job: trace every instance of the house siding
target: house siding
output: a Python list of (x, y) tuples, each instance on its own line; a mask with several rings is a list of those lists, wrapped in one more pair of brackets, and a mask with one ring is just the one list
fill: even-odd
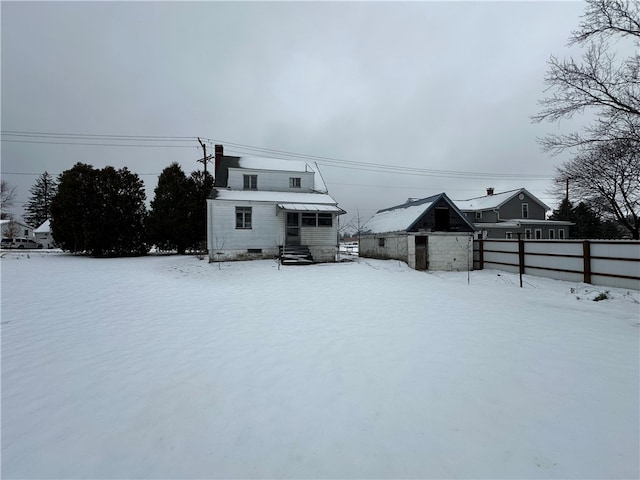
[[(276, 204), (252, 202), (238, 202), (208, 201), (208, 208), (209, 222), (207, 239), (211, 259), (228, 259), (249, 256), (248, 249), (262, 249), (262, 256), (272, 256), (277, 255), (279, 246), (284, 242), (284, 215), (277, 215)], [(252, 229), (236, 229), (235, 220), (235, 207), (252, 207)]]
[(521, 200), (515, 197), (506, 202), (500, 209), (500, 220), (511, 219), (518, 219), (522, 218), (522, 204), (524, 203), (528, 204), (528, 219), (545, 220), (546, 210), (538, 202), (525, 193), (523, 191), (524, 199)]
[[(285, 226), (286, 212), (277, 208), (277, 203), (253, 202), (232, 202), (209, 200), (208, 205), (208, 230), (207, 234), (208, 246), (210, 260), (224, 260), (258, 258), (273, 258), (279, 254), (279, 246), (284, 245), (286, 230)], [(315, 262), (326, 262), (335, 261), (337, 249), (337, 219), (334, 214), (331, 227), (301, 227), (301, 243), (309, 247)], [(236, 207), (252, 207), (252, 229), (235, 229), (235, 211)], [(262, 249), (261, 253), (250, 253), (248, 249)]]
[[(312, 191), (314, 184), (314, 173), (310, 172), (290, 171), (292, 172), (258, 170), (252, 169), (231, 169), (230, 167), (228, 177), (228, 188), (235, 190), (243, 190), (244, 186), (244, 175), (257, 175), (257, 189), (263, 191), (276, 191), (307, 192)], [(289, 188), (289, 179), (292, 177), (301, 178), (301, 188)]]
[(473, 223), (496, 223), (498, 220), (498, 214), (493, 210), (482, 210), (482, 218), (476, 219), (476, 211), (469, 212), (465, 212), (467, 219)]

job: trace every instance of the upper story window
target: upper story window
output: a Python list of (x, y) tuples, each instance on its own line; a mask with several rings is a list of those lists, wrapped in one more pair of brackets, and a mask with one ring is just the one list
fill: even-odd
[(292, 188), (301, 188), (301, 178), (299, 177), (290, 177), (289, 180), (289, 187)]
[(506, 232), (505, 234), (505, 238), (507, 239), (511, 239), (513, 238), (512, 236), (512, 232)]
[(522, 218), (524, 219), (529, 218), (528, 211), (528, 203), (522, 203)]
[(244, 190), (257, 190), (257, 175), (243, 175), (243, 186)]
[(482, 219), (482, 211), (476, 211), (475, 214), (475, 219)]
[(531, 229), (525, 229), (525, 239), (531, 239), (532, 237), (532, 233)]
[(562, 240), (565, 239), (565, 233), (564, 229), (558, 229), (558, 238)]

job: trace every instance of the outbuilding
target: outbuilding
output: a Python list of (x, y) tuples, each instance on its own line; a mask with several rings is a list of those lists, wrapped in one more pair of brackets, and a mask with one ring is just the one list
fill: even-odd
[(386, 259), (395, 259), (406, 262), (413, 269), (424, 270), (467, 271), (473, 268), (473, 236), (475, 229), (473, 225), (448, 197), (444, 192), (430, 197), (419, 199), (410, 199), (403, 204), (381, 210), (366, 222), (360, 239), (359, 256), (364, 257)]

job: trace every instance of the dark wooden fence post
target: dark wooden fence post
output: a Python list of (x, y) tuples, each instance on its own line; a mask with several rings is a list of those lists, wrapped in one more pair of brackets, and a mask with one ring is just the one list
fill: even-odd
[(483, 270), (484, 260), (483, 244), (484, 242), (482, 238), (480, 238), (479, 241), (479, 270)]
[(591, 283), (591, 262), (590, 243), (587, 239), (583, 243), (583, 267), (584, 283)]
[(519, 266), (519, 270), (520, 286), (522, 289), (522, 276), (525, 272), (525, 262), (524, 241), (522, 238), (522, 234), (518, 233), (518, 248)]

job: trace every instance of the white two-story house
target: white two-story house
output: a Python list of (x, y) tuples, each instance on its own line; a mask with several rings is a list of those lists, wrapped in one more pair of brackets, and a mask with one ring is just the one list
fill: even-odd
[(207, 201), (207, 244), (210, 261), (262, 258), (273, 258), (281, 254), (286, 258), (295, 258), (308, 262), (328, 262), (335, 261), (338, 245), (338, 216), (345, 213), (329, 194), (316, 163), (310, 162), (259, 157), (247, 157), (225, 156), (221, 145), (216, 145), (214, 187)]

